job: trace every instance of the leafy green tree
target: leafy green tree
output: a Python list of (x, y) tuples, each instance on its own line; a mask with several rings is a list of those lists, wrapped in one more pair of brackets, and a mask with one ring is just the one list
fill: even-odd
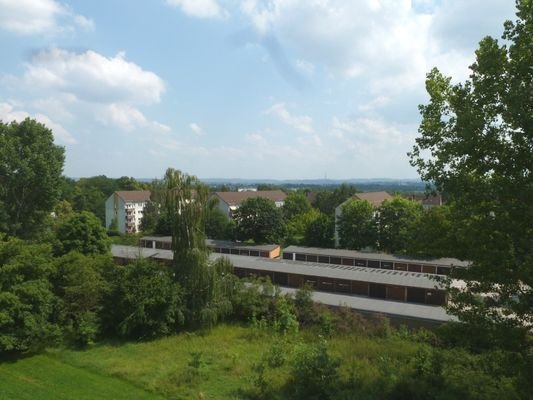
[(399, 196), (395, 196), (392, 200), (385, 200), (379, 209), (378, 222), (378, 243), (380, 249), (389, 252), (405, 252), (410, 242), (414, 229), (417, 225), (422, 212), (422, 208), (421, 203), (405, 199)]
[(284, 217), (287, 222), (298, 216), (308, 213), (311, 209), (311, 205), (308, 200), (304, 193), (300, 192), (290, 192), (286, 198), (284, 204), (282, 208), (282, 212)]
[(328, 190), (319, 192), (317, 195), (313, 205), (321, 212), (328, 215), (333, 215), (337, 206), (341, 204), (353, 195), (357, 190), (354, 186), (346, 184), (341, 184), (332, 191)]
[(64, 161), (64, 149), (54, 144), (52, 131), (36, 121), (26, 118), (23, 122), (0, 123), (0, 230), (14, 236), (29, 238), (42, 229), (45, 219), (52, 211), (59, 198), (62, 185), (61, 177)]
[(364, 201), (351, 199), (342, 206), (342, 213), (337, 220), (337, 227), (340, 247), (350, 249), (359, 250), (368, 246), (375, 246), (377, 235), (377, 231), (376, 222), (374, 217), (375, 211), (374, 207), (368, 201)]
[(417, 255), (423, 257), (446, 257), (453, 253), (457, 245), (455, 240), (454, 229), (454, 221), (452, 220), (451, 209), (447, 204), (442, 206), (433, 207), (423, 211), (417, 225), (413, 226), (413, 231), (406, 252), (411, 255)]
[(141, 220), (140, 227), (141, 232), (154, 232), (160, 216), (159, 204), (153, 201), (148, 201), (143, 210), (143, 216)]
[(103, 277), (104, 268), (109, 268), (113, 261), (109, 255), (86, 256), (79, 253), (71, 252), (55, 260), (56, 270), (52, 279), (54, 286), (54, 291), (61, 301), (59, 308), (59, 315), (58, 320), (62, 327), (64, 336), (67, 342), (83, 346), (89, 344), (95, 340), (100, 332), (100, 324), (99, 315), (102, 309), (102, 298), (108, 286)]
[(305, 240), (305, 236), (308, 229), (310, 225), (314, 222), (321, 216), (320, 212), (315, 209), (310, 209), (309, 211), (303, 214), (295, 215), (291, 220), (286, 223), (287, 231), (286, 236), (284, 241), (284, 245), (288, 245), (292, 244), (299, 245), (304, 244)]
[(120, 337), (136, 339), (148, 339), (168, 335), (177, 331), (183, 326), (184, 316), (183, 291), (179, 284), (175, 282), (168, 267), (159, 264), (145, 259), (139, 259), (125, 266), (109, 265), (104, 272), (105, 278), (109, 285), (109, 289), (104, 293), (100, 315), (103, 331), (111, 335), (116, 335)]
[(304, 239), (304, 243), (306, 246), (317, 247), (330, 248), (334, 246), (334, 217), (327, 215), (321, 213), (318, 217), (309, 224), (306, 230)]
[(61, 255), (72, 251), (76, 251), (86, 255), (106, 254), (110, 248), (110, 242), (108, 237), (106, 231), (99, 220), (94, 214), (85, 211), (78, 213), (73, 213), (71, 216), (58, 226), (56, 235), (57, 241), (55, 248), (56, 253)]
[(252, 240), (257, 244), (266, 243), (280, 243), (283, 237), (286, 229), (280, 209), (276, 207), (275, 203), (271, 200), (258, 197), (256, 198), (250, 198), (243, 201), (238, 209), (233, 214), (236, 225), (236, 233), (237, 239), (245, 241)]
[(0, 353), (24, 353), (37, 351), (57, 341), (61, 332), (55, 318), (60, 300), (54, 295), (49, 279), (55, 272), (50, 245), (41, 244), (27, 244), (15, 238), (7, 240), (0, 238)]
[[(501, 328), (511, 336), (513, 330), (528, 331), (533, 321), (533, 233), (532, 229), (533, 211), (532, 157), (533, 119), (533, 3), (529, 0), (517, 0), (516, 22), (506, 21), (503, 37), (506, 43), (502, 45), (494, 38), (486, 37), (479, 43), (470, 78), (463, 83), (454, 84), (435, 68), (427, 75), (426, 86), (430, 99), (428, 104), (419, 106), (422, 117), (418, 138), (410, 156), (412, 165), (416, 166), (423, 180), (434, 183), (438, 190), (446, 193), (455, 206), (454, 218), (458, 221), (456, 234), (459, 244), (455, 250), (455, 256), (472, 261), (472, 267), (462, 273), (456, 270), (455, 274), (468, 282), (465, 290), (450, 289), (453, 299), (447, 309), (464, 321), (476, 324), (487, 332)], [(522, 343), (521, 350), (531, 349)]]
[(161, 185), (163, 189), (163, 208), (169, 219), (169, 224), (172, 237), (173, 261), (174, 276), (184, 291), (185, 317), (188, 324), (194, 326), (212, 326), (218, 321), (229, 314), (231, 310), (231, 303), (230, 298), (233, 282), (232, 265), (223, 259), (210, 263), (208, 259), (208, 252), (205, 242), (205, 228), (207, 209), (207, 200), (208, 194), (207, 187), (194, 176), (169, 168), (166, 172)]
[(227, 217), (219, 208), (214, 208), (208, 212), (205, 229), (206, 236), (211, 239), (226, 240), (233, 240), (235, 233), (235, 226), (234, 222)]

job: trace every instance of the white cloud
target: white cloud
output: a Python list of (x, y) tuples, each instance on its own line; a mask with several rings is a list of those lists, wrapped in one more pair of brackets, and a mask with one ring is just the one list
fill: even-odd
[(111, 103), (123, 101), (144, 104), (158, 103), (165, 88), (163, 80), (153, 72), (145, 70), (133, 62), (127, 61), (124, 53), (119, 53), (113, 57), (106, 57), (91, 50), (81, 53), (76, 53), (58, 48), (51, 48), (37, 53), (26, 66), (25, 83), (31, 87), (74, 94), (78, 98), (86, 101)]
[(354, 119), (340, 119), (337, 117), (333, 117), (331, 128), (330, 135), (346, 145), (348, 145), (353, 148), (364, 146), (366, 149), (371, 147), (375, 149), (383, 147), (388, 147), (394, 150), (399, 150), (393, 146), (413, 143), (413, 137), (417, 130), (411, 126), (406, 126), (392, 123), (380, 118), (361, 117)]
[(41, 114), (30, 115), (28, 112), (21, 110), (15, 110), (14, 106), (10, 103), (4, 102), (0, 102), (0, 120), (6, 123), (12, 122), (13, 121), (20, 122), (27, 118), (33, 118), (51, 129), (56, 139), (60, 142), (68, 144), (78, 143), (73, 136), (60, 124), (50, 119), (47, 115)]
[(70, 8), (63, 5), (54, 0), (0, 0), (0, 29), (14, 33), (24, 35), (49, 34), (72, 30), (76, 27), (86, 30), (90, 30), (94, 29), (94, 22), (90, 19), (81, 15), (76, 15)]
[(196, 135), (201, 136), (205, 135), (205, 133), (204, 131), (197, 123), (193, 122), (189, 125), (190, 128)]
[(203, 18), (215, 18), (223, 16), (225, 14), (219, 5), (216, 0), (166, 0), (167, 4), (175, 7), (179, 7), (185, 14), (192, 17)]
[[(390, 95), (402, 95), (407, 90), (421, 91), (425, 74), (435, 65), (441, 67), (446, 73), (460, 71), (461, 77), (466, 76), (467, 67), (473, 60), (473, 46), (486, 34), (500, 35), (503, 19), (512, 17), (513, 7), (508, 0), (476, 1), (446, 0), (430, 3), (425, 0), (377, 0), (357, 1), (335, 0), (246, 0), (241, 3), (241, 11), (250, 22), (260, 37), (274, 36), (284, 49), (290, 49), (293, 60), (304, 60), (311, 65), (326, 68), (336, 77), (358, 80), (376, 96), (385, 92)], [(295, 66), (301, 70), (301, 65), (296, 61)]]
[(131, 105), (118, 103), (113, 103), (106, 106), (105, 107), (100, 117), (99, 117), (102, 122), (106, 124), (111, 124), (125, 131), (131, 131), (140, 128), (144, 128), (150, 123), (141, 111)]
[(314, 131), (312, 118), (306, 115), (296, 116), (291, 114), (287, 109), (284, 103), (279, 103), (274, 105), (266, 111), (267, 114), (271, 114), (275, 115), (281, 119), (285, 124), (299, 131), (306, 133), (313, 133)]

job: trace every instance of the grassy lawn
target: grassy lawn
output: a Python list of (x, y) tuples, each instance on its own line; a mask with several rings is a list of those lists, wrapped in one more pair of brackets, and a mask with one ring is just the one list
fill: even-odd
[[(268, 333), (259, 333), (247, 327), (231, 325), (220, 325), (205, 335), (186, 333), (150, 342), (119, 344), (101, 344), (84, 351), (54, 349), (44, 354), (11, 363), (0, 364), (0, 399), (221, 399), (243, 399), (243, 390), (251, 388), (255, 374), (252, 368), (271, 347), (277, 337)], [(399, 366), (405, 358), (415, 353), (421, 345), (393, 337), (386, 339), (350, 335), (334, 337), (330, 342), (331, 353), (343, 359), (341, 374), (346, 382), (357, 371), (357, 379), (372, 384), (379, 378), (381, 368)], [(286, 382), (290, 366), (287, 362), (280, 368), (269, 372), (268, 379), (273, 388), (281, 390)], [(301, 343), (317, 337), (313, 334), (305, 332), (282, 345), (290, 356)]]
[(39, 355), (29, 358), (20, 360), (16, 362), (0, 364), (0, 400), (48, 399), (53, 400), (115, 399), (119, 400), (140, 399), (153, 400), (164, 398), (116, 377), (108, 376), (66, 364), (48, 355)]

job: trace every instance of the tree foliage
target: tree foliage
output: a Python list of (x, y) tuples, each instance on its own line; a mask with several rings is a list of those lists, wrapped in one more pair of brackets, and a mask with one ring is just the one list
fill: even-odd
[(94, 214), (85, 211), (78, 213), (73, 213), (58, 226), (56, 236), (57, 240), (55, 248), (56, 254), (61, 255), (74, 251), (78, 252), (85, 255), (91, 255), (104, 254), (110, 251), (110, 242), (106, 232), (100, 221)]
[(353, 195), (357, 190), (353, 185), (341, 184), (332, 191), (328, 190), (320, 191), (317, 195), (313, 205), (321, 212), (328, 215), (333, 215), (335, 211), (335, 208), (341, 204)]
[(234, 213), (234, 219), (236, 223), (236, 233), (237, 239), (245, 241), (252, 240), (257, 244), (270, 243), (280, 243), (285, 233), (285, 226), (280, 209), (276, 207), (275, 203), (271, 200), (259, 197), (255, 198), (250, 198), (243, 201), (240, 206)]
[(337, 233), (339, 237), (339, 243), (341, 248), (359, 250), (369, 246), (375, 246), (377, 238), (377, 229), (376, 222), (374, 218), (375, 210), (373, 206), (367, 201), (349, 199), (342, 207), (342, 213), (337, 219)]
[(311, 209), (311, 205), (304, 193), (300, 192), (290, 192), (286, 198), (283, 205), (282, 210), (283, 215), (286, 221), (291, 221), (294, 217), (308, 213)]
[(205, 242), (205, 227), (207, 211), (207, 187), (194, 176), (169, 168), (162, 182), (163, 194), (163, 207), (169, 219), (169, 224), (172, 237), (173, 263), (174, 275), (184, 291), (184, 302), (186, 313), (186, 322), (191, 325), (211, 326), (231, 311), (231, 304), (228, 293), (231, 289), (231, 280), (232, 265), (222, 260), (214, 263), (210, 263)]
[(516, 22), (506, 21), (503, 37), (508, 43), (501, 45), (495, 38), (487, 37), (480, 42), (470, 78), (463, 83), (453, 83), (435, 68), (427, 75), (426, 88), (431, 100), (428, 104), (419, 106), (422, 117), (418, 138), (411, 154), (411, 162), (418, 170), (423, 179), (434, 183), (438, 190), (444, 191), (455, 205), (454, 218), (458, 221), (456, 234), (459, 244), (455, 250), (457, 256), (472, 261), (472, 267), (461, 277), (467, 280), (467, 290), (451, 290), (454, 300), (448, 309), (463, 320), (482, 325), (487, 329), (492, 325), (523, 330), (533, 324), (533, 201), (533, 88), (533, 3), (529, 0), (517, 0)]
[(332, 248), (334, 244), (334, 217), (320, 213), (318, 217), (309, 223), (305, 232), (304, 241), (304, 245), (315, 247)]
[(105, 277), (110, 287), (103, 295), (103, 308), (101, 313), (102, 329), (108, 334), (126, 338), (141, 339), (148, 339), (171, 334), (177, 331), (184, 323), (184, 316), (183, 293), (179, 284), (172, 277), (168, 267), (143, 259), (139, 259), (126, 266), (109, 266), (105, 271)]
[(50, 279), (54, 273), (54, 266), (50, 246), (42, 244), (27, 244), (17, 239), (10, 239), (6, 241), (0, 239), (0, 352), (9, 352), (22, 353), (36, 351), (56, 342), (60, 335), (60, 328), (56, 321), (55, 317), (58, 305), (58, 300), (52, 290)]
[(64, 149), (54, 144), (52, 131), (39, 122), (26, 118), (23, 122), (0, 123), (0, 230), (15, 236), (29, 238), (42, 228), (46, 217), (50, 214), (59, 198), (62, 183), (61, 178), (64, 161)]
[(385, 200), (379, 209), (377, 218), (378, 232), (378, 240), (379, 248), (387, 252), (405, 252), (408, 248), (413, 233), (419, 222), (422, 211), (422, 207), (419, 202), (408, 200), (396, 195), (392, 200)]
[(102, 310), (102, 298), (108, 287), (103, 275), (104, 270), (111, 267), (113, 261), (109, 255), (89, 256), (73, 252), (55, 259), (56, 269), (52, 280), (54, 287), (54, 291), (60, 300), (58, 320), (62, 327), (64, 337), (67, 343), (83, 346), (94, 342), (100, 333), (100, 314)]

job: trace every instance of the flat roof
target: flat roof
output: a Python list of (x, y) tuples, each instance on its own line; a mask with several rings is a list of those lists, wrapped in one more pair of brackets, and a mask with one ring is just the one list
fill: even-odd
[(208, 239), (207, 238), (206, 243), (209, 247), (219, 247), (241, 249), (246, 250), (269, 251), (269, 252), (280, 248), (280, 246), (271, 244), (259, 245), (255, 245), (228, 241)]
[[(281, 259), (269, 259), (216, 253), (212, 253), (209, 257), (213, 260), (223, 257), (228, 258), (235, 267), (255, 270), (288, 273), (326, 278), (342, 279), (373, 283), (429, 289), (440, 288), (440, 284), (430, 274), (372, 268), (303, 262), (288, 261)], [(171, 250), (166, 250), (134, 247), (134, 246), (113, 245), (111, 250), (114, 257), (133, 259), (138, 258), (147, 258), (173, 260), (173, 254)]]
[(143, 258), (148, 258), (169, 260), (173, 260), (173, 252), (170, 250), (157, 249), (140, 247), (135, 246), (117, 245), (111, 245), (111, 252), (113, 257), (117, 257), (130, 259)]
[[(268, 251), (272, 251), (277, 249), (281, 246), (272, 244), (258, 245), (220, 240), (206, 239), (206, 245), (209, 247), (219, 247), (239, 249), (247, 250)], [(171, 236), (143, 236), (141, 240), (156, 241), (167, 243), (171, 243), (172, 239)]]
[[(345, 306), (358, 311), (385, 314), (383, 315), (394, 317), (401, 317), (409, 319), (424, 320), (440, 322), (457, 321), (456, 317), (446, 313), (445, 309), (439, 306), (409, 303), (371, 298), (362, 296), (348, 295), (317, 291), (312, 291), (312, 300), (330, 306)], [(299, 289), (280, 287), (281, 292), (293, 294)]]
[(434, 279), (431, 274), (403, 271), (398, 271), (372, 268), (303, 262), (289, 261), (281, 259), (270, 259), (214, 253), (210, 255), (214, 259), (221, 257), (227, 257), (232, 263), (236, 267), (258, 270), (285, 273), (289, 273), (326, 278), (342, 279), (349, 280), (373, 283), (431, 289), (440, 288), (439, 282)]
[[(383, 270), (357, 267), (350, 267), (352, 271), (346, 270), (344, 266), (336, 266), (325, 264), (313, 264), (301, 262), (285, 262), (281, 260), (271, 260), (267, 259), (214, 253), (209, 257), (213, 260), (223, 257), (228, 258), (235, 267), (279, 272), (292, 273), (333, 278), (357, 280), (380, 283), (410, 286), (414, 283), (416, 287), (431, 289), (436, 287), (436, 282), (428, 278), (428, 275), (408, 272)], [(351, 295), (323, 292), (314, 290), (312, 294), (314, 301), (331, 306), (344, 306), (365, 312), (380, 313), (385, 315), (424, 320), (443, 322), (455, 320), (455, 317), (448, 315), (444, 309), (439, 306), (409, 303)], [(144, 258), (171, 260), (173, 256), (172, 251), (121, 245), (112, 245), (111, 249), (113, 256), (127, 259)], [(298, 289), (281, 287), (282, 293), (293, 293)]]
[(340, 249), (331, 249), (297, 246), (290, 245), (282, 251), (286, 252), (303, 253), (307, 254), (349, 258), (374, 260), (387, 261), (402, 263), (406, 263), (423, 264), (443, 266), (455, 266), (466, 267), (470, 266), (469, 262), (453, 258), (437, 258), (431, 259), (415, 258), (411, 256), (395, 255), (384, 253), (368, 252)]

